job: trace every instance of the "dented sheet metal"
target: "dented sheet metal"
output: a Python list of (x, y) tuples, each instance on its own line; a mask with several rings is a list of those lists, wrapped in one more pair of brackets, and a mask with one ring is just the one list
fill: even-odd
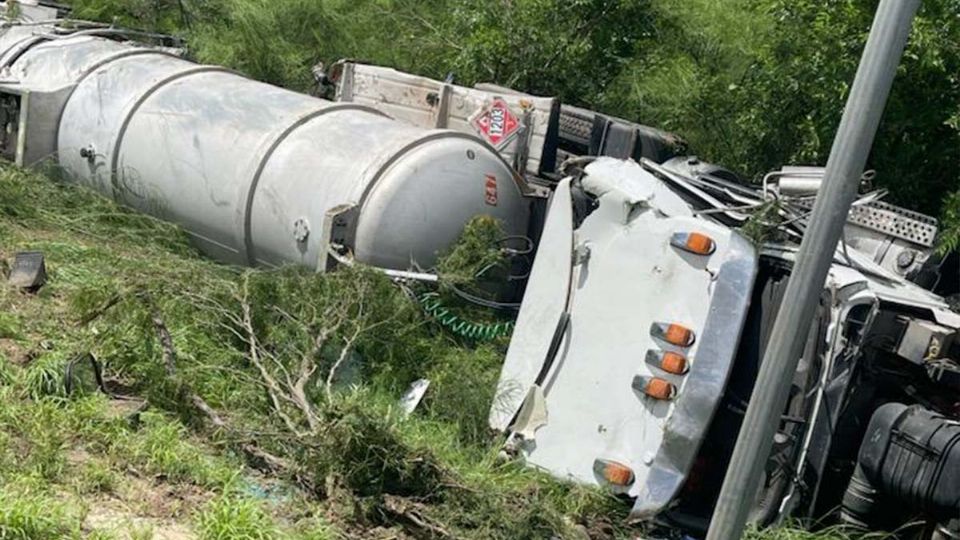
[(567, 308), (571, 282), (573, 247), (573, 219), (570, 180), (566, 179), (557, 186), (541, 238), (534, 267), (531, 274), (505, 363), (501, 373), (489, 419), (490, 427), (499, 430), (506, 430), (533, 386), (546, 360), (554, 336)]
[[(692, 216), (688, 205), (659, 180), (634, 163), (602, 159), (587, 167), (582, 187), (599, 198), (599, 205), (576, 232), (575, 251), (583, 254), (574, 268), (567, 327), (557, 354), (538, 382), (543, 392), (545, 419), (531, 438), (529, 428), (513, 435), (512, 444), (529, 463), (562, 478), (590, 484), (601, 484), (593, 465), (596, 459), (612, 460), (630, 467), (636, 479), (623, 493), (637, 498), (634, 517), (649, 518), (665, 508), (682, 486), (716, 409), (731, 368), (757, 268), (757, 256), (751, 244), (725, 226)], [(516, 372), (532, 373), (543, 367), (543, 356), (524, 352), (546, 350), (553, 327), (545, 320), (536, 333), (522, 314), (516, 332), (529, 340), (513, 340), (500, 386)], [(681, 352), (690, 360), (690, 371), (684, 376), (668, 375), (646, 364), (645, 359), (648, 350)], [(651, 324), (659, 322), (677, 323), (694, 330), (697, 340), (688, 348), (677, 348), (650, 335)], [(671, 247), (670, 238), (677, 232), (698, 232), (714, 239), (717, 251), (706, 258)], [(636, 375), (669, 379), (677, 388), (675, 400), (657, 401), (633, 389), (632, 382)], [(537, 285), (537, 274), (545, 271), (538, 256), (530, 286)], [(538, 302), (527, 299), (523, 305), (528, 311)], [(511, 416), (508, 409), (496, 415), (501, 419)], [(554, 213), (561, 201), (557, 198), (550, 210)], [(541, 341), (538, 347), (531, 346), (534, 336)], [(502, 429), (503, 420), (491, 424)]]

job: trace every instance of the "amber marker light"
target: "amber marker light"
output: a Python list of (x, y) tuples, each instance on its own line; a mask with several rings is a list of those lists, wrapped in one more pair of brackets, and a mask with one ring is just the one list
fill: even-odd
[(647, 351), (646, 361), (648, 365), (674, 375), (685, 375), (689, 369), (689, 365), (686, 357), (679, 353), (654, 350)]
[(676, 396), (677, 390), (675, 386), (667, 380), (657, 377), (646, 377), (638, 375), (634, 378), (632, 386), (635, 390), (642, 393), (651, 398), (662, 401), (667, 401), (671, 400)]
[(650, 332), (652, 336), (663, 340), (673, 345), (680, 347), (689, 347), (695, 342), (695, 335), (693, 331), (686, 327), (675, 323), (654, 323), (651, 327)]
[(632, 469), (627, 466), (615, 461), (597, 458), (594, 462), (593, 469), (596, 475), (603, 479), (603, 481), (610, 485), (620, 487), (629, 487), (635, 482), (635, 475)]
[(671, 245), (682, 250), (699, 255), (706, 256), (713, 254), (716, 249), (716, 244), (713, 239), (704, 234), (695, 232), (680, 232), (674, 234), (671, 239)]

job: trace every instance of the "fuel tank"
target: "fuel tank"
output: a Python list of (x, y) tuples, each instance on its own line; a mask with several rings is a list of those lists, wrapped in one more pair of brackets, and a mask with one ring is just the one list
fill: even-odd
[(249, 79), (222, 67), (195, 64), (165, 50), (121, 41), (102, 29), (65, 34), (53, 27), (13, 25), (0, 34), (0, 58), (16, 85), (31, 91), (59, 90), (66, 95), (56, 128), (56, 162), (67, 176), (139, 211), (180, 224), (208, 255), (227, 263), (274, 266), (291, 263), (324, 269), (331, 244), (348, 249), (359, 262), (390, 268), (427, 267), (451, 244), (471, 217), (484, 213), (502, 221), (506, 234), (524, 234), (529, 212), (519, 179), (496, 152), (480, 139), (458, 132), (410, 127), (366, 106), (330, 102)]

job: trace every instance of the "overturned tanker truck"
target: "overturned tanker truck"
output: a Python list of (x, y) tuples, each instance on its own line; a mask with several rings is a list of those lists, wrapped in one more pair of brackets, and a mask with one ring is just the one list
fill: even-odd
[[(558, 477), (607, 489), (631, 502), (635, 518), (695, 536), (706, 530), (823, 172), (817, 167), (783, 167), (755, 186), (720, 167), (687, 156), (681, 140), (654, 129), (491, 85), (466, 88), (369, 65), (343, 61), (315, 74), (333, 100), (302, 95), (245, 78), (226, 69), (187, 62), (173, 39), (58, 17), (57, 7), (21, 4), (20, 19), (3, 23), (0, 33), (0, 153), (21, 166), (53, 164), (71, 179), (133, 208), (180, 224), (209, 256), (228, 263), (268, 266), (294, 263), (325, 271), (356, 260), (402, 279), (420, 279), (473, 216), (487, 214), (499, 220), (507, 234), (535, 239), (536, 253), (490, 414), (489, 426), (504, 433), (504, 453)], [(848, 219), (779, 424), (760, 490), (746, 504), (759, 525), (826, 516), (860, 527), (889, 529), (920, 520), (923, 537), (960, 537), (960, 319), (955, 304), (960, 272), (956, 256), (936, 253), (937, 220), (881, 201), (884, 193), (865, 186)]]

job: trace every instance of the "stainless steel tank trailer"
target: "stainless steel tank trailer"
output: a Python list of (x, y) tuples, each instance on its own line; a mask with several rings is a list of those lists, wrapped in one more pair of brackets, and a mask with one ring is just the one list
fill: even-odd
[(50, 158), (70, 177), (123, 204), (182, 225), (205, 253), (225, 262), (266, 266), (292, 262), (315, 268), (324, 265), (330, 243), (349, 244), (357, 261), (385, 267), (405, 268), (413, 261), (429, 266), (438, 251), (451, 244), (469, 218), (482, 212), (500, 220), (509, 234), (526, 232), (529, 204), (522, 195), (520, 179), (492, 148), (477, 138), (456, 131), (420, 129), (392, 119), (372, 106), (349, 103), (334, 103), (248, 79), (221, 67), (198, 65), (180, 58), (172, 50), (130, 43), (124, 31), (82, 25), (66, 29), (62, 24), (7, 24), (0, 38), (0, 69), (3, 73), (2, 110), (6, 112), (5, 156), (24, 166)]
[[(538, 246), (488, 422), (504, 434), (504, 452), (561, 478), (610, 490), (633, 504), (633, 517), (698, 536), (706, 529), (809, 212), (823, 169), (788, 167), (767, 176), (761, 187), (743, 182), (731, 172), (686, 156), (678, 138), (649, 128), (496, 86), (466, 88), (378, 67), (346, 62), (318, 72), (318, 80), (335, 89), (333, 101), (302, 95), (183, 59), (171, 40), (92, 23), (47, 20), (41, 4), (0, 28), (0, 118), (5, 126), (0, 152), (23, 167), (51, 161), (73, 179), (127, 206), (181, 224), (208, 255), (229, 263), (256, 265), (300, 264), (325, 272), (340, 262), (358, 261), (405, 278), (431, 278), (422, 274), (475, 214), (498, 218), (508, 234), (535, 237)], [(863, 194), (849, 216), (768, 462), (762, 488), (749, 503), (754, 521), (765, 526), (793, 518), (832, 517), (860, 527), (893, 528), (919, 517), (922, 535), (955, 538), (960, 534), (960, 357), (956, 338), (960, 318), (943, 297), (957, 292), (957, 261), (933, 252), (937, 220), (880, 201), (882, 191)], [(760, 221), (772, 237), (751, 243), (743, 234)]]

